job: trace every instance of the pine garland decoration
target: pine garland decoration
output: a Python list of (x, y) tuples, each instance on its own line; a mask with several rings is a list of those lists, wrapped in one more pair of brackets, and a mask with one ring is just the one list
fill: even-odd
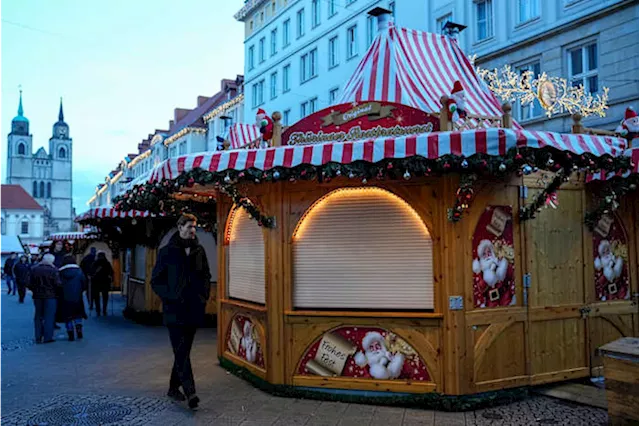
[(634, 174), (626, 178), (621, 178), (617, 177), (607, 181), (603, 189), (597, 191), (599, 195), (599, 201), (594, 209), (589, 211), (585, 215), (585, 224), (592, 232), (602, 217), (615, 211), (619, 206), (619, 200), (627, 193), (638, 190), (638, 175)]

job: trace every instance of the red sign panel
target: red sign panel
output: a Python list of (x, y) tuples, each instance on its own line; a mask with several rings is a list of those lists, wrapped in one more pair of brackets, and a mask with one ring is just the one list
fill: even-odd
[(282, 135), (282, 145), (298, 145), (349, 141), (383, 137), (391, 137), (426, 133), (439, 130), (439, 118), (423, 111), (400, 104), (381, 101), (377, 102), (351, 103), (335, 105), (315, 113), (304, 118), (288, 128)]

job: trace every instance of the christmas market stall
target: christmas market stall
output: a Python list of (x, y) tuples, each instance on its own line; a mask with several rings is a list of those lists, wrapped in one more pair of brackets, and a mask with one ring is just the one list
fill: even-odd
[[(146, 323), (160, 323), (161, 302), (151, 289), (150, 280), (158, 250), (162, 248), (176, 231), (175, 224), (178, 216), (163, 214), (152, 214), (147, 211), (118, 211), (111, 207), (100, 207), (91, 209), (75, 219), (80, 224), (93, 227), (96, 233), (110, 248), (114, 254), (114, 262), (122, 265), (121, 271), (117, 275), (118, 281), (122, 281), (122, 290), (126, 298), (125, 316), (136, 321)], [(212, 284), (215, 288), (217, 273), (217, 261), (215, 236), (211, 231), (212, 223), (202, 222), (197, 230), (197, 236), (205, 248), (212, 276)], [(213, 291), (205, 312), (210, 316), (216, 314), (215, 291)], [(207, 208), (215, 209), (214, 205)]]
[[(614, 315), (628, 315), (632, 309), (628, 300), (618, 304), (597, 299), (590, 267), (595, 262), (591, 234), (585, 223), (587, 204), (585, 174), (624, 172), (631, 167), (624, 140), (613, 136), (525, 131), (510, 118), (510, 105), (501, 105), (479, 78), (453, 38), (390, 26), (381, 14), (379, 34), (350, 79), (339, 103), (305, 118), (280, 133), (279, 113), (274, 113), (271, 147), (198, 153), (170, 159), (158, 165), (147, 179), (116, 200), (119, 210), (148, 209), (179, 196), (195, 201), (216, 198), (218, 249), (218, 354), (222, 365), (270, 391), (290, 395), (327, 398), (358, 397), (366, 401), (405, 401), (444, 408), (469, 408), (477, 398), (469, 395), (502, 390), (590, 376), (593, 359), (588, 310), (607, 309)], [(637, 237), (627, 228), (628, 271), (631, 292), (637, 292)]]

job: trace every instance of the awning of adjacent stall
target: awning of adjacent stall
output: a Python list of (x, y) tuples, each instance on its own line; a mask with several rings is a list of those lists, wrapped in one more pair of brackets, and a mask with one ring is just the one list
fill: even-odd
[(53, 241), (72, 241), (81, 240), (96, 239), (98, 236), (92, 233), (78, 232), (67, 232), (65, 233), (55, 233), (49, 235), (48, 240)]
[(496, 156), (506, 155), (511, 148), (544, 148), (548, 147), (580, 155), (588, 153), (598, 157), (608, 155), (616, 157), (623, 153), (626, 141), (614, 137), (518, 130), (497, 128), (458, 132), (438, 132), (414, 135), (346, 142), (282, 147), (251, 150), (205, 152), (186, 155), (167, 160), (157, 166), (150, 174), (147, 182), (156, 182), (166, 179), (174, 179), (183, 173), (199, 168), (210, 172), (239, 171), (253, 168), (265, 171), (276, 167), (291, 168), (305, 164), (319, 166), (333, 162), (343, 164), (348, 164), (358, 161), (374, 163), (387, 159), (399, 159), (419, 156), (428, 159), (435, 159), (447, 155), (470, 157), (476, 154), (484, 154)]
[(624, 154), (625, 156), (630, 157), (632, 166), (633, 167), (629, 170), (621, 172), (609, 172), (601, 171), (597, 173), (593, 174), (587, 175), (586, 182), (597, 181), (603, 181), (618, 177), (624, 178), (628, 177), (633, 174), (639, 174), (640, 153), (640, 149), (636, 145), (636, 147), (626, 150)]
[(224, 137), (230, 142), (230, 149), (240, 149), (249, 146), (258, 139), (260, 138), (261, 134), (259, 128), (253, 124), (244, 124), (236, 123), (231, 125)]
[(75, 220), (76, 222), (80, 222), (92, 219), (107, 219), (130, 218), (141, 218), (163, 216), (163, 214), (153, 214), (147, 211), (129, 210), (131, 211), (119, 211), (112, 207), (98, 207), (89, 210), (86, 212), (78, 216)]
[[(407, 105), (423, 111), (438, 114), (441, 107), (440, 99), (443, 94), (449, 96), (456, 81), (460, 81), (465, 91), (467, 113), (477, 116), (499, 117), (503, 114), (500, 102), (477, 75), (472, 64), (459, 46), (456, 40), (447, 36), (398, 27), (391, 24), (381, 31), (370, 47), (347, 83), (338, 103), (373, 101), (388, 101)], [(521, 127), (514, 122), (515, 129)]]
[(1, 254), (18, 253), (24, 253), (24, 248), (18, 236), (11, 236), (7, 235), (2, 237), (1, 242)]

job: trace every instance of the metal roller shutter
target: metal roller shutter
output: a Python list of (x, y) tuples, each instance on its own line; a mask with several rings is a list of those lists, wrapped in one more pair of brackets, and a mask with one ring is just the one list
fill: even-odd
[(313, 206), (301, 221), (294, 234), (294, 307), (300, 308), (370, 309), (383, 310), (410, 309), (434, 309), (434, 302), (432, 254), (433, 250), (432, 240), (425, 225), (415, 211), (403, 200), (387, 191), (377, 188), (345, 188), (333, 192)]
[(262, 304), (265, 304), (265, 276), (263, 231), (244, 209), (238, 208), (231, 219), (229, 235), (228, 266), (228, 287), (229, 297)]

